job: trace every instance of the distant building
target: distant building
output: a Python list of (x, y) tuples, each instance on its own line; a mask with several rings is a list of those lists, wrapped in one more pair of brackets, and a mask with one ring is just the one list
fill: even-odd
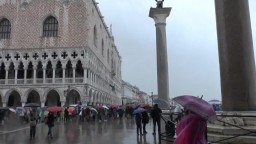
[(114, 42), (114, 38), (105, 23), (95, 0), (5, 0), (0, 2), (0, 104), (3, 106), (13, 107), (22, 106), (26, 103), (33, 102), (41, 104), (41, 106), (60, 106), (72, 104), (80, 102), (84, 104), (94, 104), (98, 103), (103, 104), (114, 103), (121, 104), (121, 58)]

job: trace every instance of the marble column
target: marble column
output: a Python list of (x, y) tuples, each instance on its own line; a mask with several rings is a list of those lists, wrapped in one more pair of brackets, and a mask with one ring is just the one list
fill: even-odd
[(8, 80), (9, 76), (8, 78), (9, 68), (5, 68), (6, 71), (5, 76), (5, 84), (8, 84)]
[(24, 67), (24, 84), (28, 83), (27, 82), (27, 67)]
[(75, 74), (76, 70), (75, 72), (76, 68), (77, 67), (72, 67), (73, 69), (73, 83), (77, 83), (75, 81)]
[(37, 77), (36, 79), (37, 66), (35, 66), (37, 65), (33, 66), (33, 84), (36, 84), (36, 81)]
[(43, 67), (43, 84), (47, 83), (46, 82), (46, 67)]
[(17, 84), (17, 79), (18, 71), (18, 67), (15, 67), (15, 80), (14, 84)]
[(224, 111), (247, 111), (256, 110), (256, 105), (255, 66), (253, 46), (252, 38), (250, 17), (248, 0), (215, 0), (216, 18), (218, 41), (219, 56), (220, 70), (221, 83), (222, 101), (222, 107)]
[[(171, 10), (171, 8), (150, 8), (150, 10), (149, 17), (153, 18), (155, 22), (156, 30), (156, 43), (157, 49), (156, 47), (157, 55), (157, 72), (158, 90), (158, 97), (165, 100), (169, 101), (169, 86), (168, 67), (167, 47), (166, 36), (166, 19), (169, 15)], [(167, 106), (160, 106), (163, 108), (167, 108)]]

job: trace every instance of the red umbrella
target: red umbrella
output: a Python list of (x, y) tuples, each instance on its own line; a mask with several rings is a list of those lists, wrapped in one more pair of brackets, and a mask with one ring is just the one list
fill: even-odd
[(50, 112), (58, 112), (63, 111), (63, 108), (62, 107), (54, 106), (52, 107), (48, 107), (46, 110)]
[(75, 113), (75, 107), (69, 107), (68, 110), (69, 113)]
[(116, 104), (111, 104), (110, 103), (109, 108), (117, 108), (119, 106)]
[(204, 118), (209, 120), (210, 121), (214, 121), (216, 118), (216, 114), (212, 106), (212, 105), (200, 98), (194, 96), (186, 95), (182, 95), (184, 96), (179, 96), (172, 99), (175, 101), (184, 107), (184, 108), (193, 112)]

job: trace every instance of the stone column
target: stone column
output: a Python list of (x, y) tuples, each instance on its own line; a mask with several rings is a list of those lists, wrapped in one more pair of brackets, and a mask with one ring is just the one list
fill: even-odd
[(65, 84), (65, 69), (64, 67), (62, 73), (63, 71), (63, 74), (62, 83)]
[(73, 69), (73, 83), (75, 83), (75, 71), (76, 67), (72, 67)]
[(6, 102), (2, 102), (2, 106), (4, 107), (8, 106), (6, 104)]
[[(157, 68), (158, 88), (158, 97), (165, 100), (169, 101), (169, 86), (168, 67), (167, 47), (166, 36), (166, 28), (165, 30), (166, 24), (166, 19), (169, 15), (171, 10), (171, 8), (150, 8), (150, 10), (149, 17), (153, 18), (155, 22), (156, 29), (156, 33), (157, 59)], [(160, 106), (163, 108), (167, 108), (167, 106)]]
[(33, 83), (36, 84), (36, 74), (37, 66), (33, 66)]
[(19, 68), (15, 67), (15, 84), (17, 84), (17, 79), (18, 69)]
[(215, 0), (216, 16), (217, 29), (218, 41), (219, 57), (220, 69), (221, 82), (222, 102), (222, 107), (224, 111), (247, 111), (256, 110), (256, 105), (255, 66), (253, 46), (251, 28), (248, 0)]
[(24, 107), (26, 103), (24, 102), (22, 102), (22, 107)]
[(5, 77), (5, 84), (8, 84), (8, 74), (9, 68), (6, 67), (5, 70), (6, 70)]
[(45, 82), (46, 78), (46, 67), (43, 67), (43, 84), (45, 84), (46, 80)]
[(28, 83), (27, 82), (27, 68), (24, 67), (24, 84)]
[(87, 83), (87, 70), (84, 66), (83, 70), (84, 68), (84, 72), (83, 83)]
[(41, 107), (45, 107), (45, 102), (41, 102)]
[(53, 74), (52, 83), (55, 83), (55, 73), (56, 67), (53, 67)]

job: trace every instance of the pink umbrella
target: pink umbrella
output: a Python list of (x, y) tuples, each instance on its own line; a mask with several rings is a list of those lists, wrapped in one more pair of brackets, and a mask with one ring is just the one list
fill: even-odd
[(55, 106), (51, 106), (53, 107), (48, 107), (46, 110), (50, 112), (58, 112), (63, 111), (63, 108), (61, 107)]
[(69, 107), (68, 110), (69, 113), (75, 113), (75, 107)]
[(109, 108), (117, 108), (119, 106), (116, 104), (111, 104), (110, 103)]
[(212, 106), (212, 105), (200, 98), (194, 96), (186, 95), (182, 95), (184, 96), (180, 96), (173, 98), (173, 100), (180, 104), (185, 108), (193, 112), (210, 121), (214, 121), (216, 118), (216, 114)]

